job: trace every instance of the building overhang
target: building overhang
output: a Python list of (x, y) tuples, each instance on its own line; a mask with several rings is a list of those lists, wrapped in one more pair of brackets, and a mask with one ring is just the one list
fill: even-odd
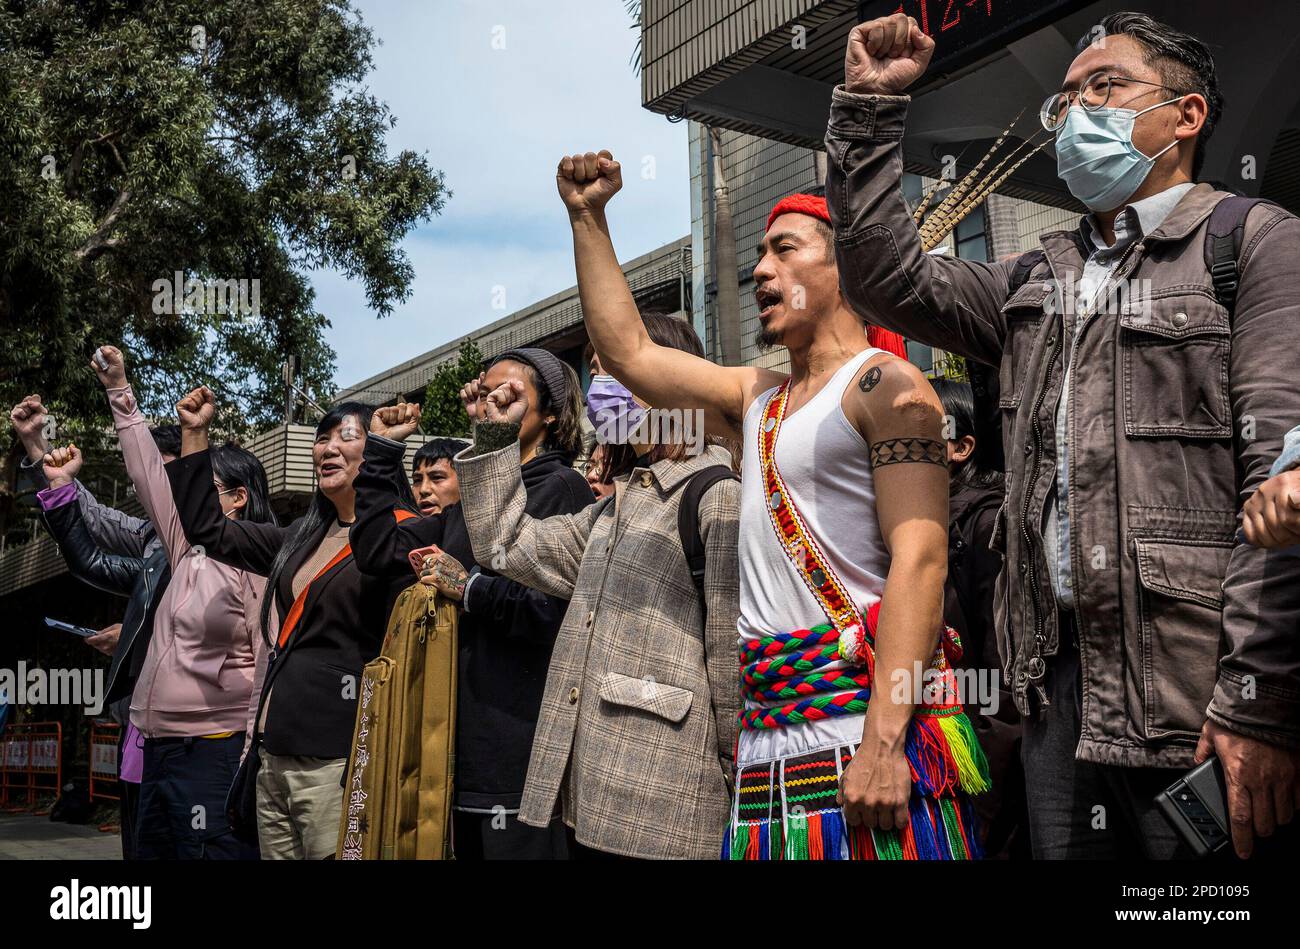
[[(855, 23), (898, 10), (901, 0), (753, 0), (742, 4), (721, 0), (645, 0), (643, 7), (643, 105), (655, 112), (815, 149), (822, 147), (832, 90), (841, 80), (848, 34)], [(938, 45), (929, 71), (912, 93), (904, 151), (906, 169), (936, 177), (953, 158), (959, 172), (975, 164), (1002, 130), (1020, 116), (1013, 138), (1043, 136), (1036, 114), (1043, 99), (1058, 88), (1079, 38), (1090, 34), (1114, 4), (1084, 0), (903, 0), (901, 8), (926, 26)], [(1212, 47), (1228, 109), (1207, 148), (1203, 179), (1227, 182), (1233, 189), (1257, 195), (1276, 145), (1292, 140), (1281, 133), (1300, 125), (1300, 92), (1292, 78), (1300, 64), (1300, 6), (1273, 4), (1250, 9), (1248, 26), (1224, 31), (1222, 4), (1207, 0), (1133, 0), (1127, 5), (1204, 39)], [(1028, 161), (999, 189), (1001, 193), (1082, 211), (1056, 177), (1054, 153), (1050, 145)], [(1276, 155), (1279, 169), (1293, 161), (1289, 146)], [(1243, 163), (1250, 165), (1255, 177), (1243, 176)], [(1275, 174), (1274, 189), (1287, 186)]]

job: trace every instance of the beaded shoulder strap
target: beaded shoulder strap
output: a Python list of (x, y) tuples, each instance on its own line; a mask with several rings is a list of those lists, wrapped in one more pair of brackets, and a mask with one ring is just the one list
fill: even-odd
[(784, 416), (790, 383), (788, 379), (772, 393), (766, 404), (758, 431), (760, 464), (765, 487), (769, 517), (782, 548), (805, 584), (817, 600), (833, 626), (842, 636), (847, 631), (858, 639), (863, 635), (863, 618), (844, 585), (820, 549), (789, 493), (775, 462), (775, 448)]

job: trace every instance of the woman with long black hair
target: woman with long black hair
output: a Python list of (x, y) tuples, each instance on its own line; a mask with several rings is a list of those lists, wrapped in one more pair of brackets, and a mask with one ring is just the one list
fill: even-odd
[[(214, 395), (205, 386), (190, 393), (177, 406), (182, 429), (182, 457), (167, 468), (187, 538), (211, 559), (267, 576), (260, 627), (269, 644), (267, 665), (259, 685), (254, 744), (245, 768), (256, 768), (256, 825), (262, 856), (269, 859), (323, 859), (335, 854), (342, 803), (342, 781), (355, 719), (357, 695), (363, 667), (379, 653), (389, 613), (397, 595), (413, 578), (378, 578), (362, 575), (353, 559), (347, 536), (356, 511), (353, 479), (359, 467), (372, 412), (369, 406), (351, 401), (334, 407), (317, 424), (312, 452), (317, 488), (305, 514), (287, 527), (230, 520), (223, 515), (213, 475), (215, 459), (208, 446), (208, 429), (216, 412)], [(405, 477), (395, 490), (396, 517), (419, 517)]]
[[(457, 696), (457, 762), (453, 822), (455, 854), (460, 860), (557, 859), (568, 856), (567, 835), (558, 818), (545, 827), (530, 827), (517, 820), (548, 664), (568, 601), (527, 587), (497, 574), (491, 558), (475, 563), (460, 503), (448, 506), (441, 514), (395, 524), (391, 512), (404, 477), (402, 440), (414, 431), (419, 406), (400, 405), (376, 410), (357, 481), (357, 522), (351, 538), (361, 570), (379, 577), (395, 577), (408, 584), (415, 579), (407, 554), (425, 548), (444, 581), (438, 588), (461, 606)], [(519, 477), (526, 493), (526, 510), (534, 517), (576, 513), (595, 501), (584, 477), (571, 467), (580, 448), (581, 400), (578, 380), (572, 369), (546, 350), (528, 348), (501, 353), (476, 381), (495, 386), (512, 379), (529, 394), (531, 409), (521, 422)]]

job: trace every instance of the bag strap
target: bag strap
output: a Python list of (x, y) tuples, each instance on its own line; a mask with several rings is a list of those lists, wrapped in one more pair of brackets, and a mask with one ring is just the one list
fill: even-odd
[(1205, 262), (1211, 278), (1216, 298), (1228, 310), (1230, 318), (1233, 313), (1239, 284), (1239, 258), (1244, 237), (1244, 227), (1250, 211), (1259, 204), (1276, 204), (1268, 199), (1229, 195), (1218, 202), (1212, 210), (1207, 227), (1204, 249)]
[(692, 474), (688, 480), (678, 508), (678, 531), (686, 562), (698, 595), (703, 599), (706, 558), (706, 549), (699, 530), (699, 505), (704, 494), (715, 484), (724, 480), (739, 480), (729, 466), (718, 464), (701, 469)]
[(1015, 293), (1018, 289), (1026, 283), (1032, 271), (1038, 266), (1046, 261), (1046, 253), (1041, 249), (1035, 249), (1019, 256), (1016, 261), (1009, 275), (1008, 297)]

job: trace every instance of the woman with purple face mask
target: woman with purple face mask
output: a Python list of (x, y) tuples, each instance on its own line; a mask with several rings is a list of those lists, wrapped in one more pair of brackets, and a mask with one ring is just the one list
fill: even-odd
[[(466, 522), (476, 557), (489, 556), (503, 576), (570, 601), (550, 661), (519, 817), (524, 825), (545, 826), (559, 807), (575, 839), (574, 858), (715, 858), (727, 821), (739, 705), (735, 621), (738, 610), (737, 533), (739, 489), (727, 450), (690, 434), (703, 432), (679, 413), (658, 413), (637, 402), (617, 381), (603, 374), (594, 353), (587, 353), (594, 380), (588, 395), (588, 415), (596, 428), (602, 477), (611, 494), (580, 513), (539, 518), (524, 512), (519, 467), (529, 393), (510, 380), (486, 394), (476, 417), (475, 446), (456, 457)], [(660, 343), (700, 354), (703, 348), (687, 322), (667, 316), (643, 315), (649, 334)], [(684, 553), (679, 514), (688, 503), (704, 561), (690, 563)]]

